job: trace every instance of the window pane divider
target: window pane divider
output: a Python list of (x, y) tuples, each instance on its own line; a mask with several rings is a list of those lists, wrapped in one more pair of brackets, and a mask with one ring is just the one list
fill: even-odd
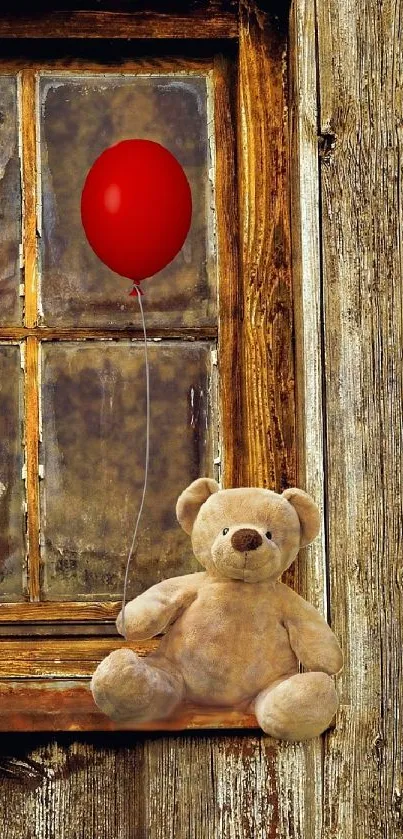
[(237, 87), (230, 61), (220, 55), (215, 58), (214, 69), (215, 151), (216, 173), (216, 204), (218, 249), (219, 329), (218, 352), (220, 371), (220, 441), (223, 451), (223, 485), (228, 487), (241, 485), (243, 442), (242, 438), (241, 367), (239, 363), (241, 350), (239, 322), (242, 305), (239, 280), (238, 225), (238, 195), (235, 175), (236, 167), (236, 139), (235, 135), (236, 103), (232, 90)]
[(26, 334), (25, 396), (25, 473), (27, 500), (27, 533), (28, 591), (30, 600), (34, 602), (39, 600), (40, 595), (39, 498), (39, 406), (38, 383), (38, 340), (29, 331), (37, 325), (37, 226), (36, 127), (36, 76), (34, 70), (30, 69), (20, 72), (20, 109), (22, 204), (23, 223), (22, 228), (22, 246), (24, 273), (24, 288), (25, 296), (24, 319), (25, 329), (17, 329), (15, 333), (24, 332), (14, 337), (23, 338)]
[(26, 343), (25, 409), (25, 435), (26, 457), (26, 481), (28, 524), (27, 532), (28, 540), (28, 590), (30, 600), (34, 602), (40, 600), (40, 543), (39, 500), (39, 404), (38, 381), (38, 340), (33, 337), (28, 337)]
[[(43, 340), (61, 340), (96, 339), (103, 340), (124, 338), (144, 341), (143, 330), (139, 327), (112, 328), (78, 327), (72, 327), (66, 328), (37, 326), (32, 328), (26, 327), (0, 327), (0, 340), (6, 339), (19, 341), (29, 337), (33, 337)], [(155, 327), (147, 326), (147, 337), (153, 339), (160, 338), (165, 340), (176, 339), (189, 340), (216, 339), (218, 330), (216, 326), (186, 327)]]
[(23, 215), (23, 240), (22, 244), (25, 286), (25, 311), (24, 322), (26, 327), (34, 327), (37, 323), (37, 215), (36, 211), (37, 191), (36, 166), (36, 87), (35, 70), (22, 70), (20, 77), (20, 88), (21, 92), (20, 105), (21, 157), (22, 177)]

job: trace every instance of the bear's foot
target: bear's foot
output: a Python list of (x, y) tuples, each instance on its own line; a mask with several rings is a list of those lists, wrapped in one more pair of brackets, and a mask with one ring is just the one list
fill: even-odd
[(318, 736), (327, 729), (338, 707), (338, 698), (333, 681), (327, 674), (320, 672), (311, 672), (307, 673), (296, 674), (281, 682), (262, 691), (255, 700), (254, 708), (257, 719), (262, 729), (273, 738), (293, 741), (305, 740)]
[(116, 721), (125, 721), (142, 722), (165, 718), (169, 716), (182, 699), (184, 691), (183, 681), (181, 675), (168, 666), (166, 671), (161, 665), (157, 668), (128, 648), (124, 648), (114, 651), (99, 664), (91, 680), (91, 689), (95, 702), (101, 711)]

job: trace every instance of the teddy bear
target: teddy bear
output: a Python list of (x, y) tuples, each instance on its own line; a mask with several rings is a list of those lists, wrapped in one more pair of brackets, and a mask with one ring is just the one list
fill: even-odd
[[(279, 579), (296, 557), (300, 548), (312, 542), (319, 532), (320, 518), (318, 507), (307, 493), (297, 488), (288, 488), (281, 494), (262, 488), (222, 489), (212, 478), (198, 478), (180, 494), (176, 509), (178, 522), (191, 538), (194, 554), (204, 570), (159, 582), (127, 604), (125, 611), (125, 626), (128, 641), (142, 641), (163, 633), (158, 649), (144, 658), (128, 648), (117, 649), (100, 663), (92, 678), (91, 687), (96, 705), (115, 721), (130, 721), (134, 724), (168, 718), (181, 703), (230, 708), (254, 714), (263, 731), (275, 738), (296, 741), (318, 736), (328, 727), (338, 707), (338, 698), (332, 676), (342, 669), (342, 653), (335, 635), (319, 612)], [(118, 631), (123, 627), (121, 612), (117, 620)], [(306, 669), (301, 673), (299, 663)]]

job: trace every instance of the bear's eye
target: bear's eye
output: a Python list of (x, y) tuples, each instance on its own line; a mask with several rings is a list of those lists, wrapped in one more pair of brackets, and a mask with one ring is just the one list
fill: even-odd
[(266, 535), (267, 539), (271, 540), (272, 538), (272, 533), (269, 531), (267, 531), (265, 535)]
[(227, 527), (223, 529), (222, 533), (224, 536), (229, 532), (229, 528)]

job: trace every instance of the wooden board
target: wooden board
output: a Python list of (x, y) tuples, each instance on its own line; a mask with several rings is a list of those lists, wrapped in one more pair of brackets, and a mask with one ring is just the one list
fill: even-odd
[[(273, 760), (274, 742), (251, 731), (246, 734), (228, 734), (212, 737), (204, 733), (146, 737), (140, 733), (100, 733), (78, 737), (70, 734), (51, 738), (47, 735), (36, 735), (28, 745), (25, 734), (21, 740), (14, 735), (1, 735), (5, 754), (0, 760), (2, 794), (0, 798), (0, 828), (3, 839), (88, 839), (240, 839), (311, 839), (313, 834), (304, 809), (304, 790), (311, 791), (311, 779), (317, 769), (315, 759), (305, 754), (299, 744), (281, 747), (278, 776)], [(284, 772), (284, 761), (289, 765), (291, 771)]]
[(297, 431), (297, 460), (298, 484), (311, 494), (321, 510), (321, 528), (319, 536), (311, 546), (300, 554), (299, 568), (303, 564), (306, 579), (300, 579), (299, 590), (328, 618), (325, 503), (323, 423), (324, 399), (322, 381), (323, 371), (319, 199), (316, 54), (315, 31), (315, 8), (313, 0), (295, 0), (290, 18), (290, 124), (291, 146), (291, 214), (293, 294), (294, 300)]
[(403, 834), (403, 750), (401, 717), (403, 693), (402, 672), (403, 623), (402, 576), (402, 479), (403, 471), (402, 420), (403, 268), (402, 257), (402, 123), (403, 59), (401, 35), (401, 5), (390, 2), (318, 0), (318, 26), (320, 99), (322, 240), (326, 408), (328, 539), (332, 625), (341, 639), (345, 657), (345, 669), (340, 680), (341, 706), (337, 727), (329, 739), (324, 761), (324, 839), (396, 839)]
[(268, 20), (259, 10), (253, 11), (253, 4), (242, 3), (239, 40), (238, 143), (240, 253), (240, 274), (242, 315), (241, 324), (243, 460), (243, 485), (267, 487), (278, 491), (296, 481), (294, 365), (292, 335), (293, 331), (289, 199), (287, 85), (283, 62), (286, 52), (286, 35), (272, 26), (269, 33)]
[(155, 38), (237, 38), (238, 24), (235, 3), (227, 3), (209, 0), (203, 3), (184, 3), (178, 14), (172, 14), (171, 9), (165, 10), (162, 5), (157, 13), (151, 2), (151, 9), (123, 11), (110, 9), (82, 10), (73, 9), (69, 12), (52, 8), (43, 10), (32, 16), (23, 11), (0, 16), (0, 38), (80, 38), (105, 38), (106, 29), (108, 38), (130, 39)]
[(230, 709), (220, 709), (208, 707), (201, 707), (190, 704), (183, 706), (168, 720), (142, 724), (122, 723), (115, 723), (99, 711), (94, 702), (89, 687), (89, 680), (74, 680), (53, 678), (52, 682), (46, 682), (42, 679), (32, 679), (0, 681), (0, 731), (72, 731), (101, 730), (106, 731), (129, 730), (163, 731), (206, 728), (211, 729), (258, 728), (254, 715)]
[(235, 174), (236, 168), (236, 88), (235, 68), (222, 56), (216, 56), (214, 70), (214, 98), (217, 242), (219, 303), (219, 337), (218, 346), (220, 411), (221, 475), (223, 487), (234, 487), (242, 485), (242, 464), (244, 455), (242, 417), (242, 390), (241, 385), (242, 369), (240, 363), (242, 318), (242, 305), (239, 279), (238, 206), (238, 194)]
[[(61, 328), (53, 329), (49, 327), (35, 327), (31, 328), (19, 327), (1, 327), (1, 339), (21, 340), (27, 337), (35, 337), (43, 341), (68, 340), (102, 340), (100, 339), (111, 340), (122, 338), (129, 338), (133, 340), (144, 340), (143, 332), (136, 327), (110, 328), (77, 328), (73, 329)], [(148, 327), (147, 334), (149, 338), (179, 338), (187, 341), (213, 338), (217, 338), (217, 327), (179, 327), (175, 328), (161, 327)]]
[(33, 70), (24, 70), (20, 77), (21, 139), (21, 155), (23, 211), (23, 254), (25, 297), (24, 302), (24, 321), (25, 327), (35, 327), (37, 322), (37, 215), (36, 211), (37, 193), (36, 170), (36, 128), (33, 116), (35, 112), (35, 74)]
[(103, 623), (115, 621), (121, 608), (121, 602), (94, 602), (68, 601), (62, 602), (48, 601), (33, 603), (28, 602), (20, 603), (0, 603), (0, 624), (10, 624), (29, 625), (37, 623), (44, 623), (55, 624), (61, 621), (65, 624), (74, 623), (82, 623), (86, 621), (93, 623)]
[(26, 484), (28, 519), (28, 589), (30, 600), (34, 602), (39, 600), (40, 592), (40, 533), (39, 510), (39, 399), (38, 388), (38, 344), (36, 339), (29, 337), (26, 342), (25, 381), (25, 437), (26, 459)]

